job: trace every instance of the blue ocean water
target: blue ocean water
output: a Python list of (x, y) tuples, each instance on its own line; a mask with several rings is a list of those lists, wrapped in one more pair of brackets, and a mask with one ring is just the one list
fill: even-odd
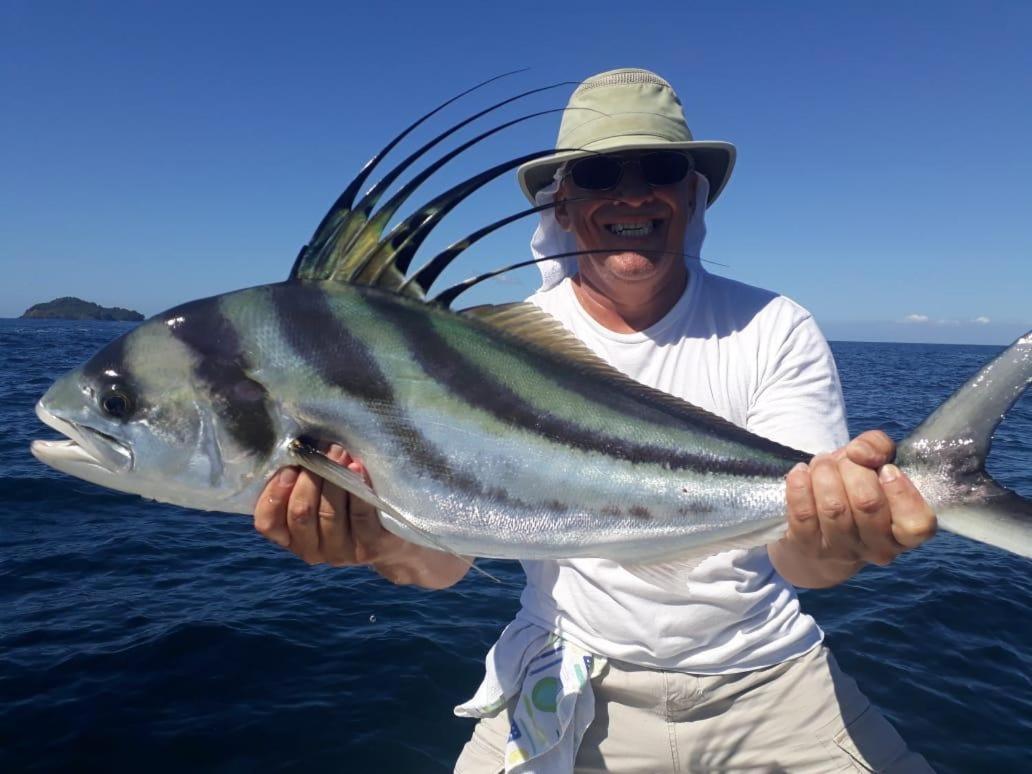
[[(513, 563), (486, 562), (501, 586), (475, 575), (443, 593), (395, 587), (364, 569), (311, 568), (258, 537), (244, 517), (202, 514), (110, 492), (47, 470), (27, 453), (31, 438), (55, 436), (35, 419), (31, 407), (53, 379), (128, 327), (124, 324), (0, 320), (0, 771), (273, 771), (448, 772), (472, 725), (451, 715), (451, 707), (470, 696), (481, 678), (483, 656), (516, 608), (522, 575)], [(939, 772), (1032, 771), (1032, 563), (955, 536), (943, 535), (886, 569), (870, 568), (837, 589), (803, 593), (803, 605), (822, 625), (841, 664)], [(1000, 348), (963, 346), (835, 343), (853, 432), (879, 426), (898, 439)], [(990, 472), (1010, 487), (1032, 498), (1032, 396), (1025, 395), (1000, 428), (990, 460)]]

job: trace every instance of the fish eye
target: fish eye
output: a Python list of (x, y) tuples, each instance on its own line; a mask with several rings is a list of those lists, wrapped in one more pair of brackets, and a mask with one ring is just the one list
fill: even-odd
[(132, 402), (128, 395), (123, 391), (115, 389), (103, 395), (100, 401), (101, 409), (110, 416), (120, 419), (124, 418), (130, 414), (133, 407)]

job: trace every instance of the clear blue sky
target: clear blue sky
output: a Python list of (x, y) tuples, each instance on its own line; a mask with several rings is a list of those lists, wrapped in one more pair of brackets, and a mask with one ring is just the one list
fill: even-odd
[[(1003, 343), (1032, 326), (1032, 3), (1012, 2), (557, 3), (80, 2), (7, 0), (0, 5), (0, 317), (16, 316), (33, 303), (66, 294), (154, 313), (183, 300), (281, 279), (325, 210), (359, 165), (403, 125), (446, 97), (490, 75), (527, 65), (532, 68), (447, 111), (448, 121), (523, 89), (623, 66), (652, 68), (676, 85), (696, 138), (734, 141), (740, 160), (728, 188), (710, 212), (705, 256), (723, 264), (713, 270), (783, 292), (811, 309), (830, 338)], [(558, 118), (546, 117), (512, 130), (452, 166), (423, 195), (497, 160), (553, 144)], [(524, 206), (513, 179), (506, 177), (454, 212), (431, 248)], [(487, 241), (450, 275), (456, 278), (526, 257), (531, 224), (524, 221)], [(533, 270), (487, 288), (477, 301), (519, 298), (534, 289)], [(568, 89), (526, 103), (525, 110), (562, 106)]]

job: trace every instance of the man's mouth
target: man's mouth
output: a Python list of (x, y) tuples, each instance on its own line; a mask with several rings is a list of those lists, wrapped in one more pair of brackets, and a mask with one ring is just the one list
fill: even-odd
[(605, 230), (614, 235), (625, 238), (641, 238), (649, 236), (661, 226), (663, 220), (657, 219), (629, 222), (617, 222), (604, 224)]

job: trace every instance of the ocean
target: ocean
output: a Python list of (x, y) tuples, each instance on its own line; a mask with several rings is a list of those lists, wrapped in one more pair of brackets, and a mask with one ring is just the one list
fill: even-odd
[[(54, 378), (130, 326), (118, 323), (0, 320), (0, 771), (220, 771), (446, 772), (469, 735), (473, 723), (453, 717), (451, 707), (469, 697), (480, 682), (484, 654), (516, 610), (522, 575), (514, 562), (484, 563), (501, 585), (473, 573), (452, 590), (433, 592), (393, 586), (365, 569), (311, 568), (259, 537), (245, 517), (194, 512), (100, 489), (49, 470), (29, 456), (30, 439), (56, 436), (33, 415), (33, 406)], [(939, 772), (1013, 772), (1032, 771), (1032, 562), (945, 533), (886, 569), (870, 567), (839, 588), (802, 593), (802, 605), (819, 621), (838, 660), (909, 741)], [(898, 440), (1000, 347), (834, 342), (853, 432), (878, 427)], [(1027, 394), (1000, 426), (988, 466), (994, 477), (1032, 498), (1032, 396)]]

